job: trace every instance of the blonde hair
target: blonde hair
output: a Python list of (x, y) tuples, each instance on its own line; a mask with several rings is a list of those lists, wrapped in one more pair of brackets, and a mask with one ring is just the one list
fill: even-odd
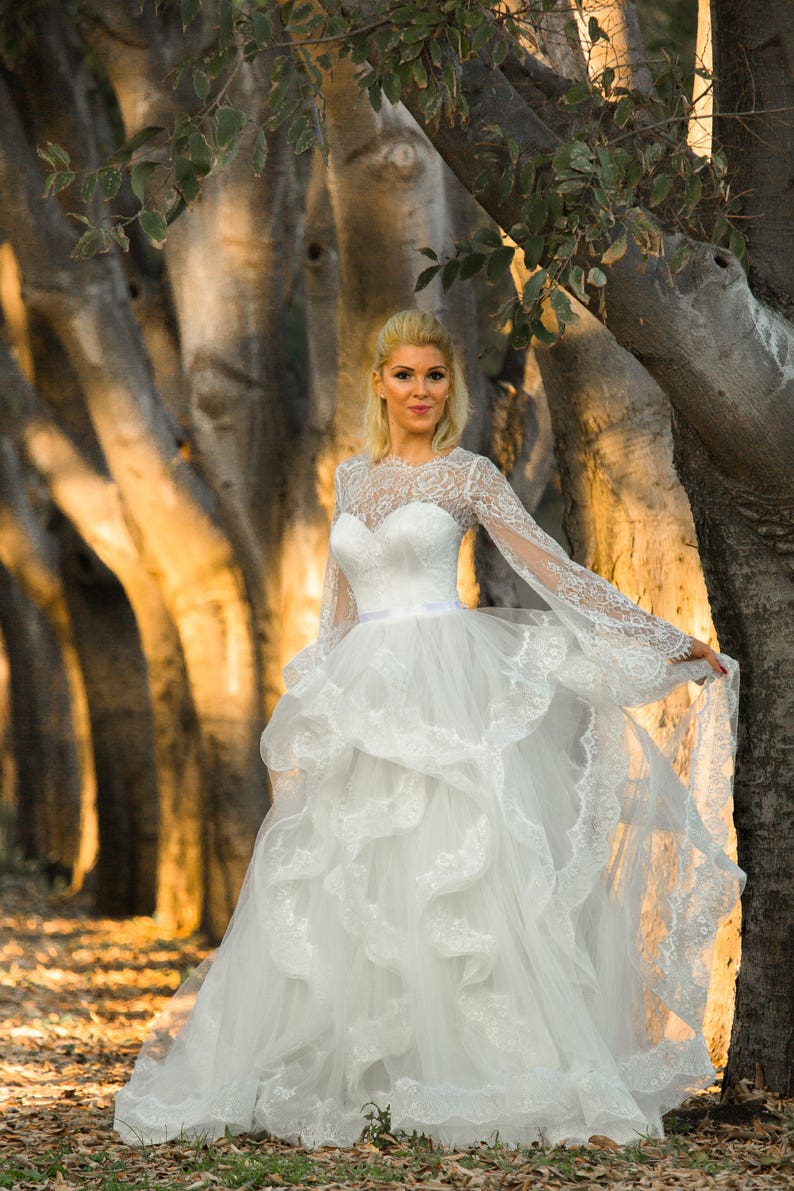
[(391, 441), (386, 403), (375, 390), (372, 371), (380, 372), (400, 346), (436, 347), (444, 357), (450, 376), (450, 388), (444, 411), (436, 427), (432, 442), (433, 451), (438, 452), (457, 444), (467, 420), (469, 412), (469, 397), (463, 374), (457, 362), (451, 337), (444, 326), (435, 316), (420, 310), (402, 310), (391, 316), (381, 328), (377, 337), (374, 360), (367, 377), (367, 401), (365, 411), (365, 450), (376, 462), (390, 451)]

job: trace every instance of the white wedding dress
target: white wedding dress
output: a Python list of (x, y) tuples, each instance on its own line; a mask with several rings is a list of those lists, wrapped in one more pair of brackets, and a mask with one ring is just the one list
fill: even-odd
[[(457, 448), (423, 465), (354, 456), (339, 465), (319, 642), (300, 653), (284, 674), (289, 684), (262, 736), (262, 753), (273, 778), (274, 804), (263, 823), (234, 916), (216, 953), (191, 976), (154, 1027), (116, 1104), (115, 1128), (130, 1143), (261, 1130), (309, 1146), (353, 1144), (362, 1132), (366, 1102), (389, 1107), (393, 1126), (457, 1146), (498, 1136), (503, 1143), (584, 1142), (595, 1133), (628, 1143), (640, 1134), (663, 1135), (661, 1113), (715, 1077), (701, 1031), (714, 929), (741, 892), (745, 874), (727, 857), (738, 668), (722, 654), (729, 675), (719, 678), (705, 662), (680, 662), (691, 644), (683, 632), (639, 609), (606, 582), (575, 564), (531, 519), (500, 472), (485, 457)], [(459, 605), (455, 574), (462, 534), (480, 522), (514, 568), (547, 601), (547, 611), (468, 609)], [(656, 732), (652, 705), (678, 685), (706, 678), (675, 727)]]

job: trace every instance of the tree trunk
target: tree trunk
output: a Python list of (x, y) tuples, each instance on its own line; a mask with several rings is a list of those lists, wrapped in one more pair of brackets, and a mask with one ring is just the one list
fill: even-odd
[[(8, 428), (48, 488), (52, 497), (86, 542), (121, 581), (134, 612), (144, 653), (154, 727), (155, 757), (160, 804), (156, 911), (160, 920), (180, 930), (195, 930), (201, 922), (204, 899), (204, 817), (202, 809), (204, 779), (200, 757), (200, 742), (178, 635), (158, 588), (143, 564), (115, 485), (93, 471), (46, 412), (37, 406), (34, 396), (0, 348), (0, 391), (7, 395), (4, 411)], [(124, 732), (115, 746), (120, 753), (128, 749)]]
[(95, 885), (96, 907), (100, 914), (117, 917), (133, 914), (151, 914), (155, 907), (158, 839), (157, 778), (154, 762), (151, 711), (144, 658), (141, 652), (135, 620), (121, 586), (66, 523), (61, 532), (64, 583), (89, 704), (96, 774), (99, 845)]
[(264, 806), (257, 747), (261, 721), (258, 664), (247, 591), (228, 536), (223, 531), (212, 494), (182, 458), (152, 381), (140, 336), (131, 314), (127, 291), (115, 258), (106, 257), (90, 262), (70, 262), (67, 255), (74, 237), (55, 209), (40, 199), (41, 181), (6, 91), (0, 86), (3, 136), (0, 140), (0, 196), (7, 210), (23, 279), (25, 300), (47, 317), (65, 347), (82, 387), (97, 437), (119, 490), (143, 537), (145, 561), (155, 574), (180, 637), (202, 736), (204, 771), (208, 794), (205, 816), (207, 834), (206, 923), (214, 935), (222, 933), (235, 902)]
[(791, 1028), (794, 997), (791, 926), (794, 921), (794, 810), (792, 768), (794, 749), (794, 686), (790, 680), (794, 661), (794, 594), (791, 530), (777, 538), (774, 531), (782, 529), (778, 502), (748, 504), (705, 457), (700, 440), (682, 421), (676, 429), (676, 464), (691, 496), (713, 612), (724, 651), (742, 659), (739, 748), (734, 793), (739, 865), (749, 874), (743, 898), (742, 953), (729, 1062), (724, 1081), (725, 1089), (744, 1078), (790, 1097), (794, 1092), (794, 1035)]
[[(565, 528), (576, 558), (607, 579), (643, 607), (718, 649), (689, 502), (674, 468), (669, 401), (641, 365), (621, 347), (599, 321), (573, 299), (577, 317), (553, 349), (539, 348), (537, 353), (551, 410), (565, 503)], [(739, 909), (722, 924), (715, 946), (705, 1024), (706, 1038), (715, 1067), (723, 1067), (727, 1059), (739, 953)], [(666, 698), (666, 722), (674, 723), (690, 704), (693, 688), (684, 688)]]
[(78, 852), (81, 774), (78, 768), (68, 682), (56, 635), (46, 619), (0, 560), (0, 628), (4, 640), (10, 677), (11, 738), (16, 764), (14, 838), (24, 858), (47, 864), (48, 871), (71, 880)]
[[(794, 313), (794, 206), (791, 193), (791, 171), (794, 158), (794, 6), (783, 3), (770, 5), (762, 21), (752, 0), (722, 0), (712, 13), (716, 116), (714, 135), (726, 152), (733, 192), (741, 196), (750, 256), (750, 275), (755, 293), (773, 301), (791, 317)], [(741, 119), (731, 118), (734, 112), (743, 112)]]
[(712, 151), (714, 82), (713, 77), (713, 57), (710, 0), (698, 0), (698, 13), (695, 58), (695, 67), (709, 73), (709, 77), (705, 78), (696, 72), (693, 77), (692, 102), (692, 117), (689, 122), (687, 138), (690, 147), (694, 153), (700, 156), (711, 157)]
[[(652, 81), (649, 67), (645, 59), (645, 52), (636, 5), (632, 0), (583, 0), (581, 39), (587, 50), (588, 70), (591, 78), (596, 82), (606, 68), (615, 72), (612, 86), (636, 90), (646, 94), (651, 91)], [(588, 29), (589, 20), (595, 18), (600, 28), (607, 34), (607, 39), (600, 37), (590, 44)]]

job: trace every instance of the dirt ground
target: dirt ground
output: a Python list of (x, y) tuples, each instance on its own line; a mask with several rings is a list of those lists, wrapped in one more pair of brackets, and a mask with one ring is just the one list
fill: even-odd
[(618, 1147), (605, 1138), (575, 1149), (534, 1146), (515, 1151), (495, 1144), (447, 1154), (420, 1138), (390, 1137), (386, 1120), (373, 1121), (367, 1138), (351, 1151), (307, 1151), (283, 1143), (247, 1137), (227, 1138), (208, 1147), (182, 1142), (140, 1150), (121, 1145), (112, 1130), (113, 1096), (128, 1075), (148, 1022), (187, 973), (206, 953), (199, 940), (168, 937), (150, 917), (115, 921), (91, 917), (84, 897), (66, 901), (50, 893), (37, 876), (17, 873), (0, 879), (0, 1188), (96, 1188), (105, 1191), (148, 1191), (153, 1188), (193, 1191), (214, 1188), (380, 1188), (397, 1187), (496, 1189), (511, 1191), (589, 1185), (616, 1189), (733, 1188), (743, 1191), (794, 1189), (794, 1104), (749, 1086), (738, 1088), (732, 1102), (720, 1104), (718, 1089), (690, 1099), (665, 1121), (668, 1135), (663, 1141), (641, 1139), (632, 1147)]

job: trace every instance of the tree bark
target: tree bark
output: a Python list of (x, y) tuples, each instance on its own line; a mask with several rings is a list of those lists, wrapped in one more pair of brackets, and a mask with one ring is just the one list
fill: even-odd
[(794, 691), (790, 678), (794, 661), (794, 594), (791, 527), (780, 539), (773, 535), (781, 530), (779, 499), (759, 500), (748, 508), (747, 497), (705, 458), (701, 440), (683, 421), (676, 428), (676, 465), (690, 494), (713, 612), (724, 651), (742, 660), (739, 745), (734, 792), (739, 865), (749, 874), (742, 902), (742, 964), (739, 974), (730, 1057), (723, 1084), (726, 1090), (741, 1079), (758, 1082), (788, 1097), (794, 1092), (794, 1036), (791, 1028), (794, 999), (791, 928), (794, 917), (794, 802), (791, 797), (794, 744)]
[[(178, 635), (157, 585), (142, 561), (137, 540), (115, 485), (92, 469), (52, 418), (36, 402), (32, 392), (0, 348), (0, 393), (6, 397), (3, 407), (7, 427), (48, 488), (53, 499), (87, 544), (121, 581), (133, 609), (146, 662), (154, 729), (155, 757), (160, 804), (156, 910), (159, 919), (179, 930), (194, 930), (201, 924), (204, 895), (204, 852), (203, 775), (198, 731)], [(119, 753), (129, 751), (124, 732), (115, 747)]]
[[(791, 318), (794, 314), (794, 206), (791, 195), (791, 172), (794, 159), (794, 8), (789, 4), (771, 4), (760, 21), (757, 7), (749, 0), (728, 0), (712, 7), (716, 116), (714, 134), (726, 152), (733, 192), (741, 197), (750, 257), (750, 276), (755, 293), (771, 300)], [(740, 118), (732, 118), (734, 112), (744, 113)]]
[(146, 671), (135, 620), (120, 584), (65, 522), (60, 533), (65, 590), (88, 697), (97, 785), (98, 850), (95, 885), (96, 907), (99, 913), (114, 917), (152, 913), (156, 904), (158, 830), (157, 782), (152, 735), (152, 719)]
[(77, 263), (67, 257), (75, 238), (54, 207), (40, 199), (41, 181), (5, 87), (0, 86), (0, 197), (23, 276), (25, 300), (48, 319), (63, 344), (80, 381), (103, 454), (145, 543), (144, 557), (158, 579), (167, 607), (178, 629), (202, 735), (208, 799), (204, 814), (207, 834), (206, 925), (216, 935), (222, 933), (235, 902), (264, 806), (257, 750), (261, 722), (258, 665), (248, 595), (240, 569), (209, 489), (180, 456), (175, 436), (154, 387), (121, 273), (113, 256)]
[(8, 602), (4, 632), (11, 669), (14, 734), (20, 801), (20, 824), (25, 855), (58, 863), (70, 876), (71, 889), (79, 889), (97, 856), (96, 783), (86, 692), (54, 543), (40, 524), (25, 495), (20, 467), (12, 445), (4, 436), (0, 438), (0, 560), (7, 576), (4, 585)]

